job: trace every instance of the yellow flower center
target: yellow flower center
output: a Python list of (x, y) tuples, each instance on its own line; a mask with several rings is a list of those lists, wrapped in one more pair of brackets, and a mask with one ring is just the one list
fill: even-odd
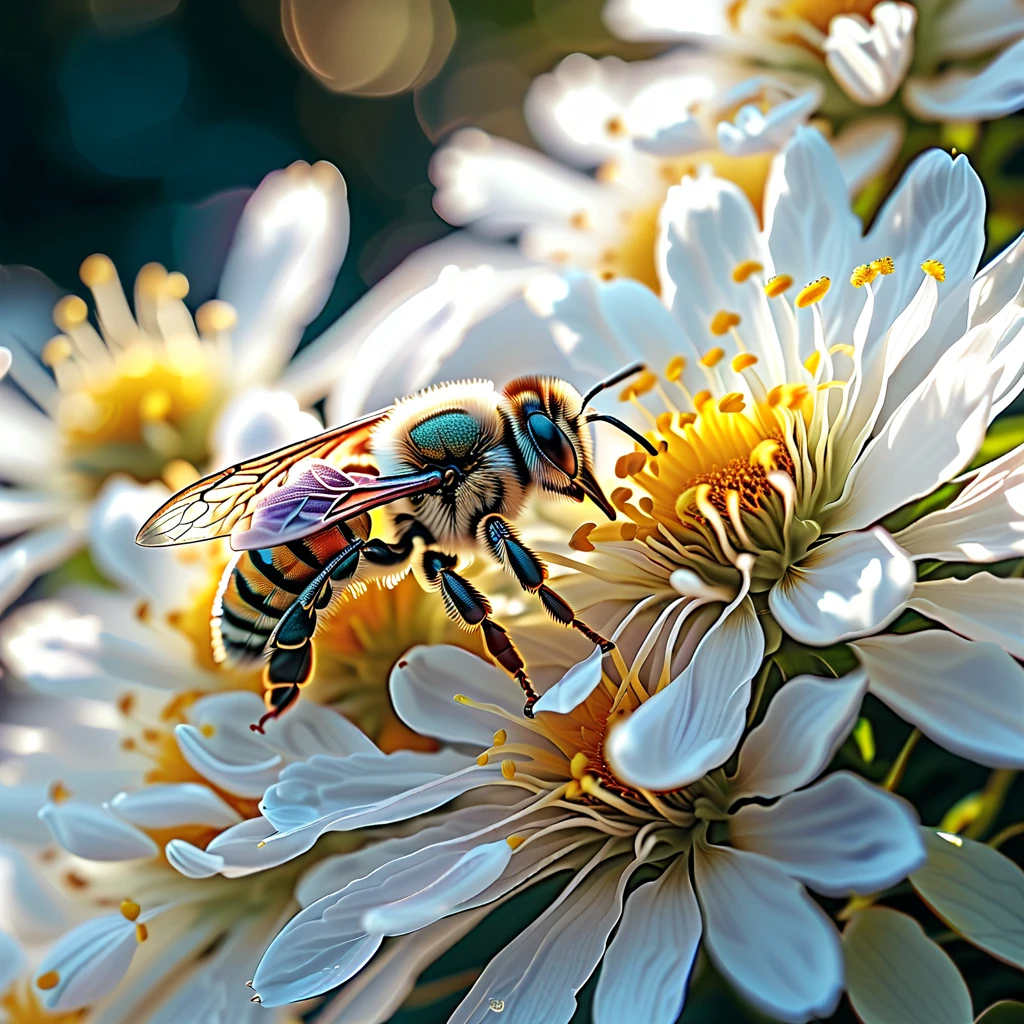
[[(782, 0), (771, 9), (771, 14), (781, 22), (788, 20), (794, 20), (807, 23), (824, 34), (828, 33), (830, 21), (838, 15), (860, 15), (870, 20), (870, 15), (878, 0)], [(733, 4), (734, 8), (742, 9), (743, 3)], [(784, 31), (784, 25), (779, 25), (780, 31)]]
[[(70, 1011), (48, 1011), (40, 1003), (30, 981), (23, 981), (14, 983), (0, 998), (0, 1016), (6, 1024), (74, 1024), (85, 1020), (88, 1013), (86, 1008)], [(50, 979), (45, 975), (36, 980), (40, 988), (54, 987), (60, 980), (55, 975), (52, 985), (45, 985)]]
[(123, 470), (144, 483), (162, 477), (168, 464), (176, 460), (200, 466), (206, 461), (209, 428), (227, 393), (230, 354), (228, 335), (236, 317), (225, 303), (214, 301), (201, 306), (194, 323), (183, 302), (189, 288), (185, 277), (152, 262), (141, 269), (136, 281), (135, 312), (131, 311), (111, 260), (96, 254), (83, 261), (80, 276), (94, 296), (99, 331), (89, 322), (87, 304), (77, 296), (65, 296), (54, 308), (54, 322), (61, 332), (44, 346), (43, 361), (52, 368), (59, 390), (57, 420), (63, 433), (66, 467), (87, 490), (94, 491), (110, 473)]

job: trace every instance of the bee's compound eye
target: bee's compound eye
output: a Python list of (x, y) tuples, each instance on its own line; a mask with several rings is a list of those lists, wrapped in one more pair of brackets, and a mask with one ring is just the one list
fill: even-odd
[(532, 412), (527, 419), (527, 426), (532, 440), (545, 460), (571, 478), (576, 476), (578, 469), (578, 462), (576, 452), (568, 437), (548, 416), (540, 412)]

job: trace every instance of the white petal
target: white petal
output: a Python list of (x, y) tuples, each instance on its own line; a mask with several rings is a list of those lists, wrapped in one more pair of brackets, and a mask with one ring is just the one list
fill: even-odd
[(1007, 116), (1024, 106), (1024, 38), (1006, 50), (974, 76), (956, 68), (931, 80), (912, 78), (907, 81), (903, 94), (904, 103), (916, 116), (925, 121), (992, 120)]
[(859, 117), (841, 131), (830, 141), (851, 196), (856, 196), (863, 187), (888, 170), (898, 154), (905, 132), (902, 119), (890, 116)]
[(500, 776), (500, 764), (480, 766), (475, 760), (451, 751), (432, 753), (398, 751), (387, 756), (359, 754), (340, 759), (317, 756), (307, 762), (290, 765), (281, 772), (281, 781), (268, 788), (260, 808), (282, 833), (310, 829), (319, 834), (326, 830), (347, 831), (355, 828), (403, 820), (431, 810), (478, 786), (488, 785)]
[(11, 487), (0, 491), (0, 538), (12, 537), (36, 526), (45, 524), (70, 514), (75, 506), (60, 497), (41, 491), (29, 491)]
[(265, 724), (265, 735), (260, 737), (261, 742), (295, 761), (320, 754), (343, 757), (353, 753), (374, 753), (377, 749), (375, 744), (356, 726), (342, 715), (328, 708), (310, 701), (301, 701), (286, 714)]
[(603, 17), (609, 29), (620, 38), (634, 41), (657, 42), (711, 38), (728, 35), (731, 30), (730, 17), (731, 5), (723, 0), (712, 0), (699, 4), (682, 6), (675, 0), (608, 0), (603, 11)]
[(12, 356), (10, 350), (4, 347), (0, 347), (0, 378), (6, 375), (11, 366)]
[[(216, 870), (226, 878), (235, 878), (266, 870), (295, 859), (312, 847), (317, 837), (316, 833), (302, 833), (277, 839), (273, 842), (266, 841), (275, 835), (275, 828), (266, 818), (258, 817), (248, 819), (223, 831), (210, 841), (205, 853), (222, 861)], [(211, 859), (202, 864), (193, 854), (192, 861), (205, 869), (214, 865)]]
[(253, 798), (262, 796), (269, 785), (276, 781), (283, 761), (280, 755), (265, 756), (258, 761), (243, 761), (227, 760), (225, 755), (194, 725), (181, 724), (175, 727), (175, 737), (179, 748), (186, 761), (207, 780), (218, 787), (236, 795)]
[(912, 808), (904, 801), (847, 772), (838, 772), (802, 791), (786, 795), (770, 807), (749, 803), (729, 818), (729, 837), (735, 847), (770, 857), (788, 873), (820, 893), (834, 897), (875, 892), (895, 885), (923, 863), (925, 855)]
[(0, 931), (0, 993), (4, 993), (15, 982), (25, 965), (25, 958), (19, 943), (4, 931)]
[(38, 488), (59, 456), (60, 442), (56, 423), (15, 390), (9, 379), (0, 383), (0, 430), (9, 441), (0, 454), (0, 476), (13, 483)]
[(564, 891), (558, 899), (491, 960), (475, 984), (449, 1019), (449, 1024), (488, 1024), (493, 1015), (490, 1007), (493, 999), (503, 1003), (502, 1024), (534, 1024), (542, 1019), (546, 1024), (567, 1024), (576, 1009), (576, 994), (600, 961), (608, 936), (620, 917), (624, 887), (631, 871), (613, 866), (593, 871), (569, 891)]
[(151, 785), (135, 792), (122, 792), (111, 800), (110, 807), (120, 819), (143, 828), (172, 828), (188, 824), (224, 828), (241, 821), (239, 814), (210, 788), (193, 783)]
[(7, 928), (11, 929), (24, 943), (49, 942), (66, 932), (69, 916), (75, 913), (74, 905), (39, 875), (35, 847), (28, 855), (12, 845), (0, 842), (0, 912)]
[(933, 370), (899, 406), (857, 460), (840, 498), (825, 510), (826, 531), (830, 533), (863, 529), (902, 505), (928, 493), (957, 474), (970, 462), (984, 439), (995, 380), (987, 365), (992, 340), (984, 327), (976, 328), (945, 353)]
[(772, 152), (782, 147), (798, 125), (803, 125), (818, 107), (825, 92), (819, 84), (813, 83), (795, 95), (775, 104), (765, 112), (759, 105), (752, 103), (740, 108), (731, 121), (720, 121), (717, 126), (717, 137), (719, 146), (723, 152), (731, 156), (739, 157), (761, 152)]
[(414, 646), (392, 669), (389, 683), (392, 702), (398, 716), (415, 732), (450, 743), (465, 744), (484, 749), (493, 745), (493, 733), (502, 728), (523, 742), (535, 742), (535, 732), (511, 723), (503, 716), (455, 702), (456, 695), (462, 695), (477, 703), (494, 705), (518, 719), (522, 714), (522, 694), (515, 682), (504, 672), (474, 654), (450, 645)]
[(883, 636), (855, 641), (853, 646), (869, 677), (869, 690), (935, 742), (957, 754), (991, 767), (1024, 767), (1024, 669), (995, 644), (968, 641), (946, 631), (931, 630), (900, 636)]
[(90, 860), (113, 862), (152, 857), (160, 850), (150, 837), (135, 827), (119, 820), (105, 810), (75, 801), (68, 801), (63, 803), (49, 803), (39, 811), (39, 817), (46, 824), (54, 838), (61, 846), (77, 856)]
[(927, 851), (927, 863), (911, 876), (911, 881), (921, 897), (944, 921), (971, 942), (1002, 960), (1024, 969), (1024, 872), (1012, 861), (992, 847), (968, 838), (921, 829)]
[(990, 51), (996, 47), (1015, 40), (1024, 34), (1024, 14), (1016, 0), (986, 0), (980, 4), (977, 0), (955, 0), (943, 9), (937, 19), (936, 36), (942, 57), (956, 57), (971, 56)]
[(867, 1024), (891, 1024), (896, 1020), (910, 1024), (970, 1024), (972, 1016), (970, 995), (954, 964), (941, 948), (926, 937), (920, 925), (907, 915), (885, 908), (875, 907), (856, 913), (842, 935), (849, 998), (860, 1020)]
[(843, 991), (843, 974), (839, 937), (830, 919), (808, 896), (801, 885), (768, 860), (754, 854), (728, 848), (699, 845), (694, 850), (695, 884), (704, 919), (704, 945), (718, 968), (755, 1007), (777, 1020), (800, 1023), (812, 1017), (825, 1017), (833, 1012)]
[(1024, 554), (1024, 444), (982, 468), (948, 507), (924, 516), (898, 534), (895, 539), (916, 558), (931, 558), (955, 561), (991, 562)]
[(571, 667), (562, 678), (544, 693), (534, 707), (534, 713), (549, 712), (566, 715), (586, 700), (601, 682), (604, 656), (599, 646), (589, 657)]
[(322, 161), (311, 167), (298, 161), (285, 170), (270, 173), (247, 202), (232, 243), (218, 291), (218, 297), (234, 305), (239, 321), (232, 333), (234, 359), (232, 384), (237, 388), (271, 380), (297, 347), (303, 330), (321, 310), (330, 293), (348, 245), (349, 221), (346, 184), (340, 173), (330, 164)]
[(753, 796), (776, 797), (806, 785), (822, 772), (849, 734), (856, 720), (867, 685), (867, 677), (863, 671), (856, 671), (836, 680), (805, 675), (789, 680), (771, 700), (763, 720), (749, 735), (741, 747), (736, 775), (729, 782), (730, 800)]
[(424, 927), (456, 911), (460, 904), (475, 897), (499, 878), (509, 863), (512, 853), (512, 846), (505, 839), (477, 846), (466, 852), (448, 869), (424, 888), (401, 899), (375, 907), (365, 913), (361, 922), (363, 929), (372, 934), (403, 935)]
[(914, 588), (908, 607), (971, 639), (996, 643), (1015, 657), (1024, 660), (1024, 578), (998, 578), (982, 571), (964, 580), (950, 579), (920, 582)]
[(204, 851), (181, 839), (173, 839), (165, 846), (165, 854), (172, 867), (187, 877), (197, 879), (211, 877), (219, 873), (224, 866), (224, 858)]
[(321, 432), (324, 427), (316, 417), (300, 410), (295, 398), (287, 393), (252, 388), (235, 397), (225, 406), (217, 420), (213, 437), (214, 456), (213, 462), (216, 467), (227, 466), (313, 436)]
[(47, 954), (37, 968), (36, 978), (55, 970), (59, 978), (57, 985), (46, 991), (34, 990), (36, 996), (45, 1008), (52, 1011), (69, 1011), (95, 1003), (113, 991), (128, 970), (138, 944), (135, 925), (118, 913), (93, 919), (67, 933)]
[(595, 1024), (615, 1024), (632, 1019), (650, 1024), (673, 1024), (680, 1014), (702, 931), (700, 912), (689, 880), (687, 856), (678, 856), (656, 880), (642, 884), (629, 894), (618, 929), (605, 954), (594, 997), (593, 1016)]
[(39, 576), (57, 567), (82, 545), (86, 532), (85, 525), (76, 511), (62, 524), (40, 528), (7, 543), (0, 551), (0, 611), (4, 610)]
[(828, 37), (823, 44), (827, 66), (843, 90), (856, 102), (869, 106), (879, 106), (891, 99), (901, 84), (913, 58), (914, 42), (913, 34), (918, 14), (910, 4), (887, 1), (874, 5), (871, 11), (871, 22), (859, 15), (836, 15), (829, 23)]
[(744, 596), (726, 610), (699, 644), (688, 667), (674, 680), (609, 733), (605, 753), (617, 776), (628, 784), (656, 791), (672, 790), (694, 781), (724, 762), (735, 748), (743, 731), (752, 677), (760, 665), (764, 648), (764, 638), (751, 602)]
[(913, 588), (916, 574), (913, 562), (884, 529), (876, 528), (864, 532), (843, 534), (812, 549), (801, 562), (795, 563), (772, 589), (768, 598), (771, 612), (785, 632), (798, 641), (815, 646), (825, 646), (878, 632), (900, 614)]

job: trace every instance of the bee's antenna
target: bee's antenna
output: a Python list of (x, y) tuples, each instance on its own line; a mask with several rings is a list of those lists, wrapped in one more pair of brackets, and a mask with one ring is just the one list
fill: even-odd
[(637, 362), (598, 382), (582, 398), (582, 408), (584, 409), (597, 394), (646, 369), (645, 363)]
[[(615, 417), (603, 414), (593, 413), (585, 417), (583, 422), (588, 423), (601, 421), (609, 423), (632, 438), (652, 456), (657, 456), (658, 452), (654, 445), (635, 430)], [(624, 378), (620, 377), (615, 380), (608, 383), (615, 383)]]

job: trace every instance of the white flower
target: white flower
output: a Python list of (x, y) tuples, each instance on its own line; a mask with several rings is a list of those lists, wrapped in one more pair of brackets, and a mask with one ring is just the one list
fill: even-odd
[[(566, 715), (540, 712), (533, 723), (523, 720), (505, 675), (466, 652), (438, 647), (413, 649), (392, 675), (392, 700), (410, 726), (468, 750), (455, 770), (411, 775), (406, 765), (381, 756), (321, 757), (288, 767), (264, 798), (261, 809), (278, 832), (267, 838), (267, 848), (330, 831), (417, 817), (466, 793), (458, 804), (421, 820), (420, 830), (320, 864), (298, 886), (303, 909), (274, 940), (252, 981), (265, 1006), (311, 997), (354, 977), (335, 1008), (357, 1003), (361, 1020), (384, 1021), (428, 958), (438, 956), (492, 908), (541, 879), (570, 869), (570, 879), (555, 902), (494, 958), (449, 1020), (485, 1021), (496, 1007), (513, 1022), (568, 1021), (576, 1008), (575, 994), (603, 960), (592, 1013), (597, 1024), (633, 1019), (670, 1024), (682, 1009), (688, 976), (700, 942), (726, 977), (761, 1010), (780, 1020), (803, 1021), (832, 1012), (843, 989), (843, 968), (836, 929), (800, 885), (834, 896), (891, 885), (923, 862), (923, 848), (905, 803), (841, 771), (811, 786), (853, 725), (864, 689), (862, 674), (837, 681), (806, 676), (790, 681), (771, 704), (729, 772), (717, 769), (685, 789), (658, 793), (634, 789), (615, 775), (604, 755), (606, 740), (621, 728), (617, 719), (643, 704), (638, 695), (599, 672), (589, 697)], [(626, 897), (627, 883), (642, 868), (649, 876)]]
[[(607, 279), (626, 276), (657, 288), (655, 248), (657, 217), (668, 189), (703, 166), (739, 184), (759, 207), (771, 158), (799, 126), (808, 123), (825, 94), (819, 82), (799, 71), (760, 71), (732, 58), (680, 54), (628, 63), (611, 56), (598, 61), (575, 53), (533, 83), (526, 99), (527, 121), (549, 157), (475, 129), (460, 130), (434, 157), (430, 176), (438, 188), (434, 207), (450, 223), (472, 225), (475, 231), (492, 238), (518, 237), (523, 255), (542, 263), (587, 268)], [(899, 147), (901, 133), (888, 118), (881, 118), (836, 139), (853, 191), (884, 169)]]
[[(880, 524), (889, 514), (959, 476), (975, 458), (990, 422), (1024, 388), (1020, 242), (974, 278), (983, 243), (984, 196), (967, 160), (930, 151), (913, 164), (865, 238), (850, 211), (835, 158), (817, 132), (800, 130), (772, 171), (761, 229), (746, 197), (732, 184), (705, 175), (674, 187), (662, 212), (659, 263), (662, 299), (629, 281), (600, 285), (582, 274), (554, 283), (546, 307), (558, 336), (573, 339), (572, 355), (600, 373), (636, 359), (666, 370), (637, 380), (625, 393), (663, 451), (653, 460), (638, 452), (620, 457), (616, 471), (629, 485), (611, 494), (626, 523), (582, 526), (571, 543), (585, 558), (548, 553), (549, 560), (590, 573), (560, 586), (593, 625), (618, 639), (630, 664), (619, 669), (655, 695), (614, 736), (608, 752), (621, 776), (648, 788), (686, 784), (707, 767), (683, 756), (676, 742), (679, 723), (693, 713), (695, 679), (729, 679), (734, 703), (699, 704), (711, 721), (732, 722), (733, 743), (765, 640), (773, 651), (782, 632), (811, 647), (851, 642), (875, 694), (937, 742), (987, 765), (1017, 767), (1024, 763), (1024, 672), (1011, 656), (1022, 649), (1024, 582), (979, 573), (968, 580), (918, 579), (914, 563), (939, 557), (984, 564), (1024, 553), (1019, 477), (1024, 447), (972, 473), (955, 502), (892, 535)], [(908, 607), (956, 631), (877, 635)], [(644, 755), (654, 748), (665, 757), (652, 765)], [(685, 668), (686, 687), (670, 682)]]
[[(854, 4), (832, 0), (805, 0), (781, 5), (771, 0), (753, 0), (739, 4), (713, 0), (697, 5), (681, 5), (669, 0), (607, 0), (604, 17), (612, 31), (627, 39), (685, 42), (729, 55), (739, 54), (777, 69), (794, 68), (806, 73), (828, 74), (853, 102), (869, 107), (881, 106), (898, 94), (905, 108), (917, 119), (932, 122), (967, 122), (998, 119), (1024, 107), (1024, 18), (1018, 5), (1000, 0), (955, 0), (940, 9), (893, 0), (858, 0)], [(988, 62), (977, 68), (979, 56)]]

